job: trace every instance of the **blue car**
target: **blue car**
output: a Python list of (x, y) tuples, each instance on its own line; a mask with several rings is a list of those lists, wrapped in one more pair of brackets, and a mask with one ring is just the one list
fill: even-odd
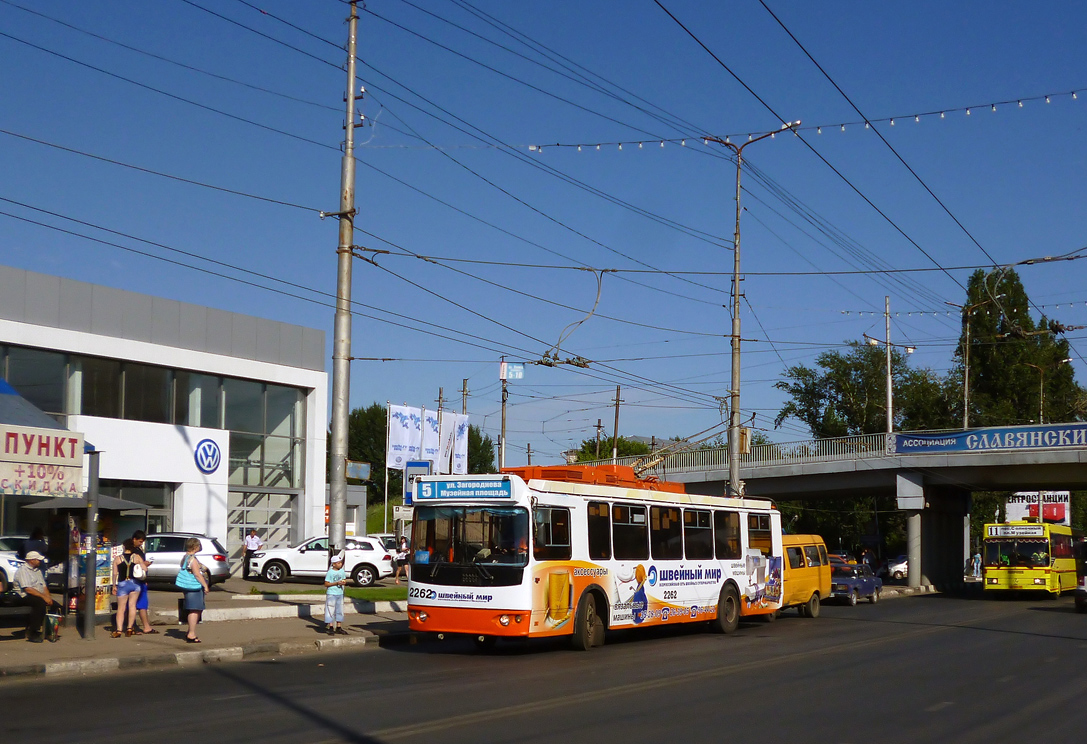
[(855, 606), (860, 598), (867, 598), (871, 604), (878, 602), (882, 589), (882, 580), (874, 575), (869, 566), (865, 565), (832, 565), (830, 598)]

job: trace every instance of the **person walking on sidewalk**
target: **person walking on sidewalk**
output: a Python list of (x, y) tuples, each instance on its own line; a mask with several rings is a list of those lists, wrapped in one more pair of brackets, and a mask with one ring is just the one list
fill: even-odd
[(13, 588), (20, 598), (23, 605), (31, 608), (26, 628), (26, 638), (28, 642), (41, 643), (43, 638), (43, 625), (48, 609), (56, 605), (47, 587), (41, 566), (45, 559), (43, 555), (36, 551), (31, 551), (26, 554), (25, 563), (17, 570), (13, 579)]
[(400, 584), (399, 578), (402, 570), (406, 581), (409, 578), (408, 573), (408, 567), (410, 551), (409, 542), (406, 536), (401, 536), (397, 552), (395, 556), (396, 562), (396, 570), (394, 578), (396, 584)]
[(263, 547), (263, 542), (256, 533), (256, 530), (251, 528), (244, 540), (245, 546), (243, 564), (243, 579), (248, 580), (250, 577), (250, 563), (253, 555)]
[(979, 579), (982, 577), (981, 568), (982, 561), (980, 553), (976, 551), (972, 559), (973, 569), (973, 578)]
[(181, 562), (179, 571), (175, 581), (176, 586), (184, 592), (184, 607), (187, 612), (188, 631), (186, 637), (186, 643), (201, 643), (196, 634), (197, 623), (201, 614), (205, 607), (205, 597), (209, 589), (205, 574), (205, 568), (194, 555), (200, 550), (201, 544), (200, 540), (196, 538), (188, 538), (184, 545), (186, 553)]
[(337, 554), (331, 558), (331, 565), (326, 574), (324, 584), (326, 588), (325, 618), (326, 626), (326, 632), (330, 635), (338, 634), (347, 636), (347, 632), (342, 626), (344, 618), (343, 606), (344, 594), (344, 586), (347, 582), (345, 570), (343, 570), (344, 560), (343, 554)]

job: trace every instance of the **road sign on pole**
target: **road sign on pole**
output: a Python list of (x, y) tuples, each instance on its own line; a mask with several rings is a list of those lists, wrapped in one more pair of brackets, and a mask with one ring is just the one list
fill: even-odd
[(430, 475), (432, 471), (432, 463), (429, 461), (409, 461), (405, 463), (403, 482), (404, 482), (404, 494), (403, 503), (408, 506), (412, 505), (412, 500), (414, 489), (414, 485), (417, 478), (421, 476)]

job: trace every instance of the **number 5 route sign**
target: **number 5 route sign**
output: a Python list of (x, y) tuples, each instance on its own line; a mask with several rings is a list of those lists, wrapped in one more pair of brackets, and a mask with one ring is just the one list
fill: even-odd
[(403, 481), (404, 489), (403, 496), (405, 505), (411, 505), (415, 486), (416, 479), (421, 476), (430, 475), (432, 465), (431, 461), (407, 461), (405, 464)]

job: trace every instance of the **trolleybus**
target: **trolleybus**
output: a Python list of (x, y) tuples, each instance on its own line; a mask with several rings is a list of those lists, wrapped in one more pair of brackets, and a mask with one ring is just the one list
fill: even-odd
[(682, 484), (639, 481), (631, 468), (619, 466), (575, 467), (515, 467), (497, 475), (425, 476), (415, 483), (408, 609), (410, 627), (413, 631), (471, 636), (483, 647), (498, 639), (569, 636), (575, 648), (585, 650), (603, 643), (605, 630), (703, 621), (725, 634), (735, 630), (741, 616), (763, 615), (771, 619), (782, 603), (782, 543), (779, 512), (767, 501), (686, 494)]
[(993, 592), (1031, 590), (1044, 591), (1056, 596), (1075, 588), (1077, 581), (1073, 544), (1083, 539), (1081, 535), (1068, 526), (1027, 520), (985, 525), (983, 558), (984, 574), (984, 590)]

